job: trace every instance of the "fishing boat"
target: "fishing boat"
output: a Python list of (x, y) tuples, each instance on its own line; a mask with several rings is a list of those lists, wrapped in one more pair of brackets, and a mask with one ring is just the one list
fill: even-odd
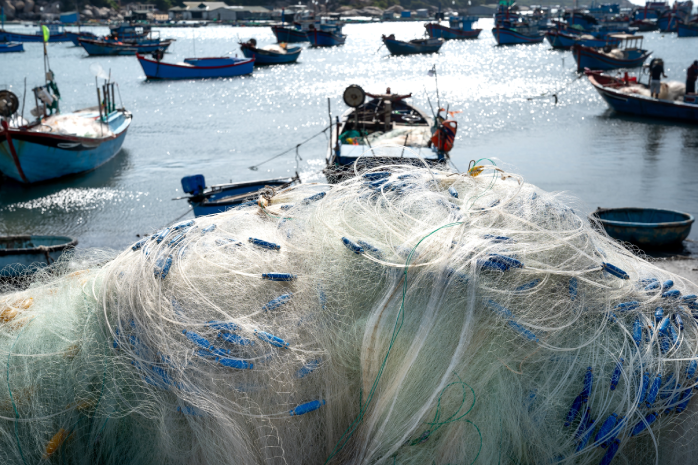
[(546, 38), (553, 48), (558, 49), (570, 50), (575, 44), (596, 48), (610, 46), (616, 47), (620, 45), (620, 39), (609, 36), (600, 39), (588, 34), (576, 34), (566, 33), (555, 29), (551, 29), (544, 34)]
[(678, 37), (698, 37), (698, 22), (679, 22), (677, 27)]
[(183, 190), (188, 196), (176, 198), (172, 200), (188, 199), (196, 217), (221, 213), (234, 208), (257, 203), (259, 196), (272, 190), (277, 191), (301, 183), (297, 173), (294, 177), (289, 177), (216, 185), (205, 187), (205, 179), (203, 175), (195, 175), (182, 178), (181, 182)]
[(66, 33), (70, 39), (71, 42), (76, 46), (80, 46), (79, 40), (80, 38), (87, 39), (91, 39), (95, 40), (98, 39), (98, 36), (90, 32), (73, 32), (67, 31)]
[(622, 68), (631, 68), (640, 67), (653, 52), (641, 49), (643, 36), (615, 34), (610, 36), (621, 41), (621, 46), (617, 47), (608, 46), (603, 48), (594, 48), (576, 44), (572, 49), (573, 55), (577, 63), (579, 73), (586, 68), (594, 70), (606, 70)]
[(588, 216), (592, 224), (600, 224), (609, 236), (617, 240), (631, 243), (645, 250), (667, 248), (679, 246), (688, 237), (694, 218), (691, 214), (670, 210), (647, 208), (599, 208)]
[(302, 50), (301, 46), (288, 46), (284, 43), (277, 45), (271, 45), (261, 48), (257, 48), (257, 44), (255, 39), (250, 39), (249, 41), (239, 44), (242, 52), (245, 57), (254, 59), (254, 65), (257, 66), (261, 65), (280, 64), (293, 63), (297, 61)]
[[(98, 106), (61, 114), (59, 106), (60, 93), (51, 70), (45, 68), (45, 84), (33, 89), (35, 108), (31, 113), (37, 119), (30, 123), (17, 113), (20, 99), (10, 91), (0, 91), (0, 126), (0, 172), (21, 183), (29, 184), (93, 170), (114, 157), (120, 150), (133, 116), (123, 108), (116, 108), (114, 93), (114, 84), (102, 70), (99, 75), (104, 79), (104, 84), (96, 89)], [(48, 61), (44, 47), (46, 68)]]
[(18, 236), (0, 236), (0, 278), (14, 278), (28, 275), (34, 273), (40, 269), (47, 266), (56, 261), (66, 252), (72, 249), (77, 245), (78, 241), (70, 237), (58, 236), (24, 235)]
[(135, 39), (146, 37), (151, 33), (151, 26), (147, 26), (124, 22), (124, 23), (110, 27), (110, 33), (109, 37), (122, 40)]
[(90, 56), (119, 55), (132, 55), (150, 53), (157, 51), (164, 52), (171, 44), (173, 40), (158, 40), (153, 43), (148, 43), (140, 44), (136, 42), (124, 42), (107, 39), (96, 39), (98, 40), (78, 38), (80, 44)]
[[(405, 165), (424, 166), (425, 161), (428, 165), (443, 167), (447, 162), (449, 153), (453, 146), (457, 129), (457, 122), (446, 119), (439, 112), (433, 119), (420, 109), (406, 102), (412, 94), (402, 95), (392, 93), (389, 87), (384, 94), (367, 94), (358, 85), (351, 85), (344, 91), (343, 100), (350, 108), (333, 125), (324, 173), (330, 182), (339, 182), (355, 175), (355, 167), (360, 171), (382, 165)], [(422, 158), (414, 156), (415, 152), (420, 153)], [(366, 96), (371, 98), (366, 102)]]
[(446, 40), (477, 39), (482, 29), (473, 29), (471, 25), (479, 19), (475, 16), (453, 16), (449, 18), (449, 26), (442, 25), (439, 23), (429, 23), (425, 24), (425, 27), (429, 36), (433, 38), (440, 38)]
[(0, 53), (7, 53), (22, 52), (24, 51), (23, 44), (21, 43), (12, 42), (8, 42), (6, 43), (0, 43)]
[(691, 123), (698, 123), (698, 94), (685, 94), (679, 90), (673, 92), (666, 83), (662, 83), (662, 88), (658, 98), (651, 98), (648, 85), (639, 83), (635, 77), (627, 78), (621, 78), (607, 75), (598, 71), (584, 70), (589, 81), (599, 94), (613, 110), (622, 113), (637, 116), (673, 120), (680, 120)]
[(224, 78), (244, 75), (252, 73), (255, 60), (230, 57), (186, 58), (183, 63), (166, 63), (159, 60), (161, 59), (150, 59), (138, 54), (137, 57), (145, 74), (148, 79), (191, 79)]
[(294, 43), (305, 42), (309, 41), (307, 33), (298, 26), (294, 25), (287, 26), (285, 25), (272, 25), (271, 28), (276, 38), (278, 43)]
[(382, 40), (388, 50), (394, 55), (422, 54), (427, 53), (437, 53), (445, 41), (441, 38), (435, 38), (413, 39), (408, 42), (396, 40), (394, 35), (392, 34), (389, 36), (382, 35)]
[(647, 19), (638, 19), (630, 22), (629, 27), (635, 29), (636, 29), (640, 32), (650, 32), (658, 30), (659, 28), (655, 20)]
[(312, 45), (316, 47), (321, 47), (342, 45), (345, 43), (347, 36), (341, 33), (341, 29), (337, 30), (329, 30), (331, 31), (324, 30), (312, 29), (307, 32), (307, 34)]
[(498, 24), (491, 30), (496, 40), (498, 45), (532, 44), (542, 43), (546, 35), (537, 27), (528, 25), (527, 23), (513, 23), (509, 26)]
[(19, 42), (23, 43), (30, 42), (35, 42), (39, 43), (44, 42), (44, 28), (47, 28), (49, 36), (47, 42), (52, 43), (68, 42), (71, 40), (65, 31), (62, 26), (53, 24), (48, 25), (43, 25), (33, 34), (26, 34), (16, 33), (0, 29), (0, 42)]

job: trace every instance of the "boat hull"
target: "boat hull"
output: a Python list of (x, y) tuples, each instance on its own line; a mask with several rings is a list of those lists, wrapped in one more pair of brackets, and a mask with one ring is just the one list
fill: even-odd
[(623, 68), (633, 68), (642, 66), (646, 59), (650, 56), (651, 52), (645, 51), (636, 58), (627, 60), (614, 58), (601, 53), (593, 48), (575, 45), (572, 50), (574, 57), (577, 63), (579, 73), (586, 68), (593, 70), (607, 70)]
[(673, 14), (671, 15), (667, 15), (660, 17), (657, 21), (657, 26), (661, 32), (677, 32), (679, 23), (681, 18), (678, 16)]
[(90, 56), (119, 55), (134, 55), (138, 54), (151, 53), (159, 50), (164, 52), (170, 45), (171, 41), (167, 40), (156, 43), (147, 43), (143, 44), (131, 43), (118, 43), (110, 41), (96, 40), (78, 38), (78, 41)]
[(698, 37), (698, 23), (687, 24), (685, 23), (679, 23), (677, 31), (678, 33), (678, 37)]
[(623, 93), (611, 88), (605, 87), (596, 80), (595, 73), (587, 72), (588, 76), (591, 83), (600, 95), (613, 110), (617, 112), (635, 116), (672, 120), (679, 120), (690, 123), (698, 123), (698, 105), (672, 101), (655, 99), (638, 95), (628, 94)]
[(264, 50), (256, 49), (251, 49), (247, 47), (241, 47), (243, 55), (247, 58), (254, 58), (254, 66), (264, 65), (293, 63), (297, 61), (300, 55), (302, 49), (299, 47), (295, 49), (288, 48), (291, 50), (284, 54), (282, 53), (276, 53)]
[(434, 23), (425, 24), (425, 27), (430, 37), (435, 38), (441, 38), (445, 40), (453, 40), (478, 39), (481, 29), (463, 30), (451, 28)]
[(590, 219), (601, 224), (609, 236), (617, 240), (630, 243), (638, 246), (643, 249), (659, 249), (679, 246), (688, 236), (694, 220), (692, 215), (675, 211), (658, 209), (642, 208), (615, 208), (611, 209), (599, 209), (590, 215)]
[(10, 129), (9, 134), (5, 131), (0, 131), (0, 172), (21, 183), (29, 184), (49, 180), (93, 170), (110, 160), (120, 151), (131, 121), (131, 115), (124, 112), (109, 121), (114, 135), (102, 139), (79, 137), (57, 134)]
[(384, 43), (391, 54), (396, 55), (421, 54), (428, 53), (434, 53), (438, 52), (444, 42), (442, 41), (436, 44), (423, 45), (389, 39), (384, 39)]
[(254, 59), (242, 60), (227, 65), (211, 66), (185, 66), (155, 61), (138, 55), (138, 59), (145, 74), (148, 79), (193, 79), (224, 78), (244, 75), (252, 73), (254, 64)]
[(64, 252), (77, 246), (77, 240), (68, 237), (56, 236), (1, 236), (0, 241), (0, 278), (13, 278), (30, 275), (42, 268), (47, 266), (59, 259)]
[(278, 43), (294, 43), (305, 42), (309, 41), (308, 35), (303, 31), (292, 28), (281, 26), (270, 26), (276, 38)]
[(343, 45), (346, 40), (346, 35), (339, 33), (325, 31), (313, 30), (307, 32), (307, 34), (312, 45), (318, 47), (332, 46)]
[(545, 34), (533, 35), (535, 36), (521, 34), (512, 29), (501, 27), (496, 27), (492, 29), (495, 39), (499, 45), (533, 44), (542, 43), (545, 37)]
[(603, 47), (607, 45), (613, 45), (617, 46), (621, 43), (619, 39), (582, 39), (576, 36), (555, 32), (549, 32), (545, 34), (546, 38), (553, 48), (560, 49), (569, 50), (576, 44), (583, 45), (589, 47)]
[[(20, 42), (24, 43), (35, 42), (39, 43), (43, 42), (43, 35), (39, 34), (26, 34), (16, 33), (0, 30), (0, 41), (13, 42)], [(59, 33), (61, 34), (50, 35), (48, 42), (51, 43), (58, 43), (71, 41), (70, 37), (68, 37), (67, 33)]]
[(14, 43), (10, 42), (12, 43), (0, 43), (0, 53), (9, 53), (22, 52), (24, 51), (23, 44), (21, 43)]
[(259, 191), (268, 186), (277, 189), (290, 186), (297, 182), (297, 178), (280, 178), (266, 180), (236, 183), (224, 186), (212, 192), (202, 194), (193, 196), (188, 200), (193, 210), (195, 217), (205, 216), (215, 214), (222, 213), (240, 206), (240, 205), (253, 200), (257, 200)]

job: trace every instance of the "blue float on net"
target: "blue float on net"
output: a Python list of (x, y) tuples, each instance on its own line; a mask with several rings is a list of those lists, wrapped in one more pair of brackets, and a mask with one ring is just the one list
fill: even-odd
[(227, 367), (239, 369), (252, 369), (254, 365), (250, 362), (241, 359), (226, 357), (217, 357), (216, 361), (222, 365)]
[(262, 248), (273, 250), (280, 250), (280, 246), (274, 243), (255, 238), (250, 237), (248, 240), (252, 244)]
[(345, 237), (342, 237), (342, 241), (345, 246), (350, 250), (356, 254), (362, 254), (364, 253), (364, 249), (359, 245), (353, 241)]
[(313, 400), (315, 401), (308, 402), (300, 405), (291, 410), (290, 411), (290, 416), (294, 416), (301, 415), (311, 412), (318, 409), (322, 406), (326, 404), (326, 400)]
[(620, 379), (621, 374), (624, 361), (625, 360), (621, 357), (617, 363), (611, 376), (610, 386), (610, 390), (615, 390)]
[(270, 301), (261, 308), (265, 311), (270, 311), (275, 309), (283, 305), (288, 302), (291, 298), (293, 294), (289, 292), (288, 294), (284, 294)]
[(291, 281), (296, 279), (296, 275), (291, 274), (287, 273), (264, 273), (266, 274), (262, 274), (262, 278), (267, 280), (274, 281)]
[(603, 262), (602, 265), (605, 271), (614, 276), (625, 280), (629, 279), (629, 275), (623, 270), (609, 263), (607, 263)]
[(282, 339), (267, 332), (256, 330), (254, 330), (254, 334), (261, 340), (279, 348), (288, 348), (289, 344)]
[(254, 341), (243, 337), (236, 334), (220, 332), (217, 335), (217, 337), (229, 343), (243, 346), (248, 345), (254, 345)]

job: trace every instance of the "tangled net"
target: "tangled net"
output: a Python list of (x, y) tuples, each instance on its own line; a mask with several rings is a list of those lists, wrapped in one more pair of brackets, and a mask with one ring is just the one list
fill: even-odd
[(686, 409), (696, 385), (698, 326), (691, 313), (698, 308), (689, 282), (658, 269), (596, 231), (560, 199), (492, 166), (478, 166), (465, 175), (401, 166), (375, 168), (338, 185), (301, 185), (222, 214), (179, 223), (139, 242), (104, 265), (74, 272), (75, 260), (63, 264), (62, 276), (38, 279), (29, 289), (0, 297), (0, 355), (5, 365), (5, 389), (0, 389), (0, 461), (4, 463), (136, 464), (145, 463), (397, 463), (651, 463), (658, 461), (667, 437), (691, 425)]

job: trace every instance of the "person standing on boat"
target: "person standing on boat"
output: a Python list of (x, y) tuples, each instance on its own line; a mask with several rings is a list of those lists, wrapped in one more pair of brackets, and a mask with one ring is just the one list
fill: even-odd
[(661, 90), (661, 77), (667, 78), (664, 72), (664, 64), (662, 58), (657, 58), (652, 60), (649, 67), (651, 80), (650, 81), (650, 92), (652, 98), (658, 98)]
[(686, 94), (695, 93), (695, 84), (698, 77), (698, 59), (687, 69), (686, 86)]

